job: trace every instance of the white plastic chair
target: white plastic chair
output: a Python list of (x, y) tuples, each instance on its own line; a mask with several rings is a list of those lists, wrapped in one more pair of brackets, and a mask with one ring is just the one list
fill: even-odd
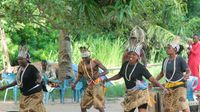
[[(4, 73), (2, 75), (2, 84), (7, 84), (5, 85), (10, 84), (15, 81), (16, 75), (13, 73), (6, 73), (8, 74)], [(4, 104), (6, 101), (7, 95), (9, 90), (13, 89), (13, 98), (15, 103), (17, 103), (18, 88), (17, 85), (6, 89), (4, 96)]]

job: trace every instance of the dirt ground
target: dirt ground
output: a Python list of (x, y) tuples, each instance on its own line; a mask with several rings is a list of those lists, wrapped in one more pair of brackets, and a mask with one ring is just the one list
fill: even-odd
[[(65, 99), (65, 104), (61, 104), (60, 105), (59, 100), (54, 102), (49, 102), (49, 104), (45, 104), (45, 106), (47, 110), (47, 112), (80, 112), (80, 108), (79, 103), (72, 102), (72, 100), (68, 99), (67, 98), (67, 102)], [(115, 99), (111, 101), (106, 101), (106, 105), (105, 112), (123, 112), (123, 110), (120, 104), (120, 103), (122, 100), (122, 98), (118, 98), (120, 99)], [(2, 101), (0, 101), (0, 112), (17, 112), (18, 109), (18, 105), (20, 104), (16, 104), (12, 101), (6, 101), (6, 103), (5, 103)], [(89, 112), (99, 112), (96, 110), (92, 107), (92, 108), (87, 111)]]

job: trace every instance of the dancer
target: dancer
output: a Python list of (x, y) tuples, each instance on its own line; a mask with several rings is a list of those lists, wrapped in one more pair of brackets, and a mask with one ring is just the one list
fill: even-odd
[(108, 79), (104, 80), (104, 82), (115, 80), (117, 80), (123, 77), (126, 87), (126, 95), (123, 102), (122, 103), (123, 109), (124, 107), (124, 112), (134, 112), (138, 106), (139, 112), (145, 112), (147, 111), (147, 107), (150, 102), (150, 95), (148, 90), (148, 86), (147, 82), (143, 79), (143, 76), (150, 81), (156, 85), (160, 87), (167, 93), (168, 93), (168, 90), (166, 89), (160, 84), (155, 80), (146, 68), (146, 67), (139, 62), (140, 53), (142, 46), (143, 45), (140, 45), (135, 48), (129, 50), (128, 55), (129, 60), (123, 63), (119, 73), (116, 75)]
[[(87, 109), (89, 109), (92, 105), (100, 112), (104, 112), (104, 107), (105, 103), (104, 96), (104, 86), (101, 78), (99, 77), (103, 76), (108, 73), (108, 71), (104, 65), (99, 61), (96, 59), (92, 59), (90, 56), (90, 51), (85, 47), (80, 47), (80, 50), (82, 59), (79, 64), (78, 67), (78, 75), (76, 80), (72, 86), (72, 89), (74, 89), (79, 80), (83, 77), (87, 80), (88, 85), (86, 89), (83, 98), (82, 96), (80, 107), (81, 105), (81, 112), (87, 112), (86, 108)], [(100, 75), (99, 71), (99, 69), (100, 67), (103, 71)]]
[(185, 61), (182, 57), (178, 55), (181, 51), (182, 50), (179, 44), (174, 42), (171, 42), (173, 43), (167, 45), (166, 53), (168, 54), (168, 57), (164, 59), (162, 66), (161, 72), (160, 73), (157, 77), (156, 79), (159, 80), (164, 76), (166, 80), (166, 82), (165, 86), (169, 91), (171, 93), (167, 94), (164, 94), (163, 97), (163, 102), (164, 112), (176, 112), (178, 111), (189, 112), (189, 106), (188, 102), (186, 98), (186, 81), (189, 77), (190, 71)]
[(34, 111), (39, 112), (46, 112), (46, 110), (43, 104), (42, 99), (42, 89), (40, 85), (41, 81), (41, 75), (40, 77), (39, 72), (36, 68), (36, 67), (29, 63), (27, 59), (28, 53), (27, 55), (28, 51), (27, 48), (25, 46), (21, 46), (19, 50), (18, 59), (19, 67), (17, 72), (16, 81), (8, 85), (1, 87), (0, 86), (0, 90), (5, 90), (5, 89), (13, 86), (18, 85), (20, 89), (22, 95), (21, 95), (19, 107), (21, 109), (18, 111), (23, 112), (30, 112)]

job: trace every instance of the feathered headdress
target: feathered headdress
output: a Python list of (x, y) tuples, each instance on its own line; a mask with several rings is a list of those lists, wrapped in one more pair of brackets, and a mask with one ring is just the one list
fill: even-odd
[(180, 43), (181, 39), (180, 36), (176, 36), (173, 40), (169, 45), (173, 46), (171, 47), (175, 49), (176, 49), (177, 53), (180, 49)]
[(24, 45), (22, 46), (20, 46), (19, 49), (18, 57), (28, 58), (27, 57), (29, 56), (28, 52), (28, 48)]
[(138, 26), (136, 26), (131, 30), (129, 38), (135, 37), (136, 39), (137, 37), (137, 42), (141, 42), (140, 43), (144, 42), (145, 34), (144, 30)]
[(141, 54), (141, 50), (143, 46), (143, 45), (139, 43), (135, 46), (137, 47), (132, 48), (128, 48), (128, 52), (135, 52), (139, 57)]

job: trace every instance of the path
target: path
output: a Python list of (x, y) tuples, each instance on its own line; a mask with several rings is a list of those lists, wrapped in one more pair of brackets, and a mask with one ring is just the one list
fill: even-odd
[[(65, 104), (60, 104), (59, 101), (55, 101), (54, 103), (50, 102), (50, 104), (45, 105), (45, 106), (47, 110), (47, 112), (80, 112), (80, 108), (79, 103), (74, 103), (70, 100), (65, 101)], [(106, 106), (105, 110), (107, 110), (104, 112), (123, 112), (123, 110), (120, 104), (120, 103), (122, 100), (122, 98), (118, 98), (120, 99), (116, 99), (112, 101), (106, 101)], [(2, 101), (0, 101), (0, 112), (14, 112), (14, 110), (18, 110), (18, 105), (20, 104), (14, 104), (14, 102), (12, 101), (8, 101), (5, 103)], [(89, 112), (99, 112), (93, 108), (88, 111)]]

